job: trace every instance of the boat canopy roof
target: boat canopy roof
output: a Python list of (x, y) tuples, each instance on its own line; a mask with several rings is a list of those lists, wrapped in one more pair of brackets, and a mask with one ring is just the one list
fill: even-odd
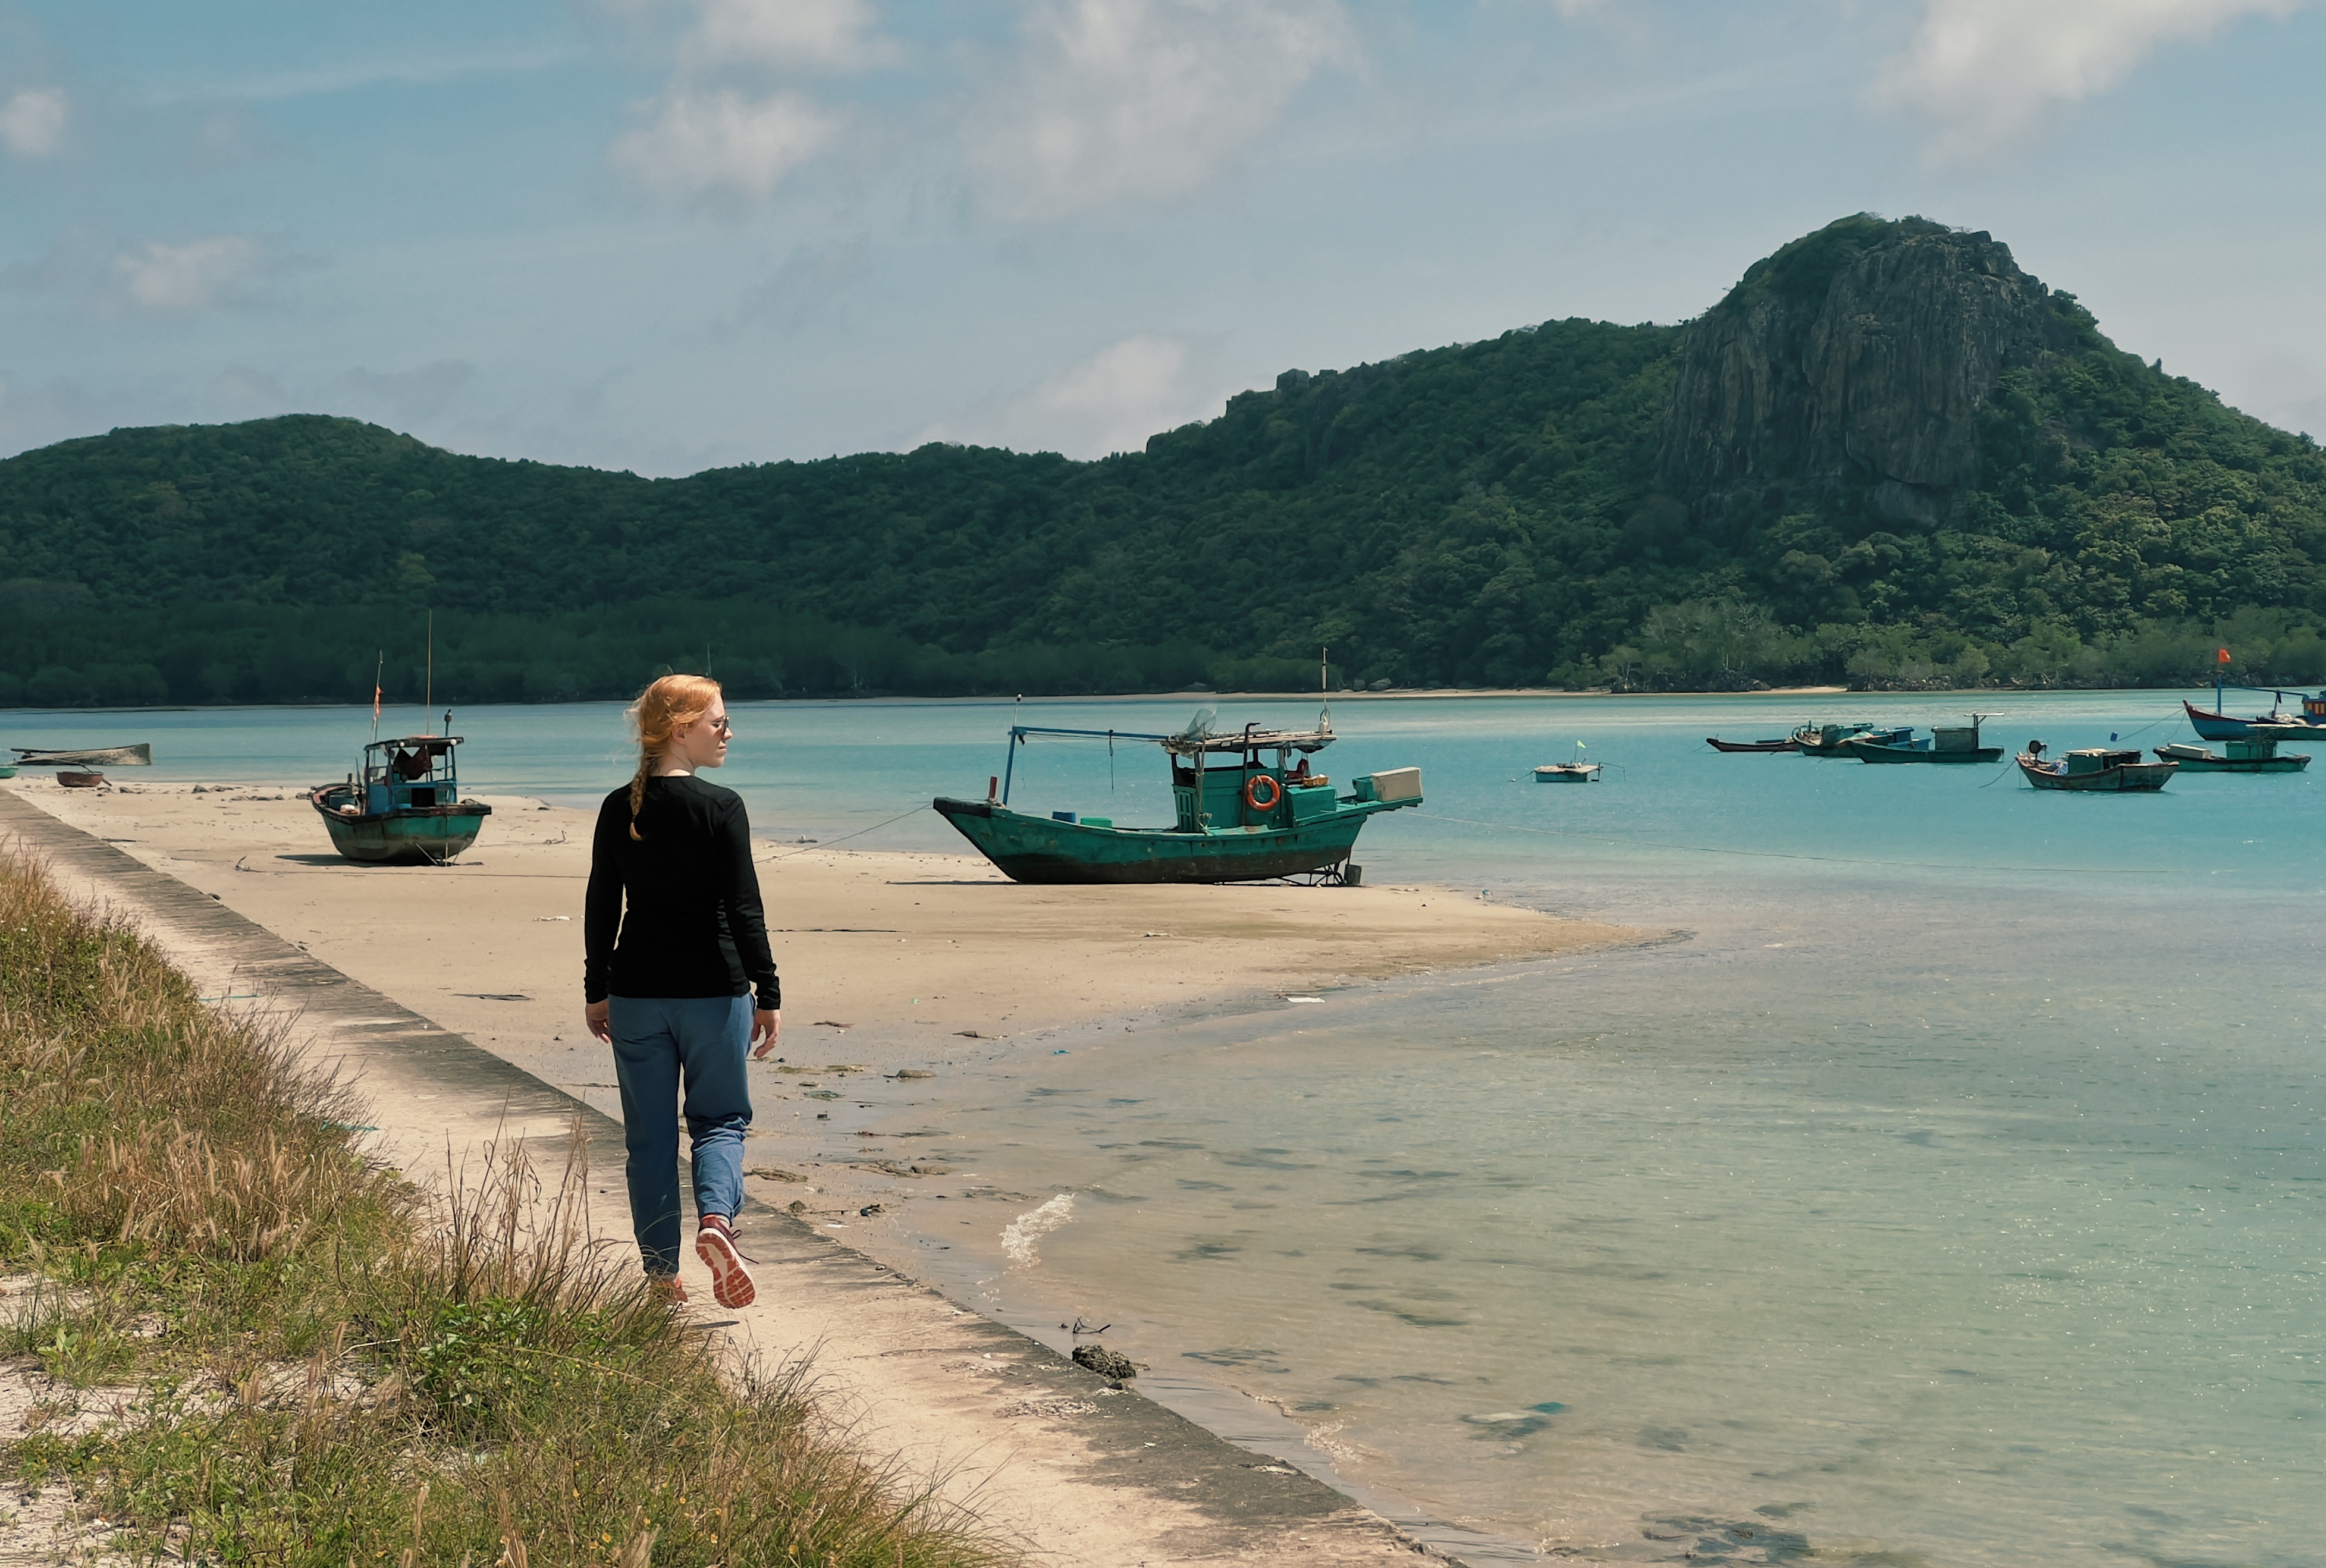
[(433, 757), (449, 752), (462, 741), (463, 738), (450, 736), (418, 736), (379, 740), (368, 743), (366, 751), (394, 750), (411, 751)]
[(1332, 744), (1335, 738), (1327, 723), (1312, 731), (1265, 730), (1249, 725), (1242, 731), (1214, 734), (1195, 729), (1158, 739), (1166, 751), (1182, 756), (1199, 756), (1209, 753), (1242, 753), (1259, 750), (1297, 751), (1311, 755)]

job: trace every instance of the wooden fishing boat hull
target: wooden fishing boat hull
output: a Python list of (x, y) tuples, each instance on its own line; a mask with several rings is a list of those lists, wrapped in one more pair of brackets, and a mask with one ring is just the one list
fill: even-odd
[(1559, 764), (1540, 765), (1531, 770), (1536, 783), (1595, 783), (1602, 765), (1596, 764)]
[(1306, 823), (1214, 831), (1101, 828), (1021, 812), (997, 803), (939, 797), (932, 806), (1012, 880), (1030, 884), (1225, 883), (1264, 879), (1326, 869), (1346, 862), (1363, 822), (1372, 814), (1420, 802), (1344, 803), (1328, 816)]
[(152, 765), (150, 742), (121, 747), (73, 749), (49, 749), (14, 747), (20, 765), (93, 769), (114, 765)]
[(1823, 758), (1847, 758), (1854, 755), (1846, 747), (1853, 740), (1869, 740), (1882, 744), (1901, 744), (1912, 739), (1912, 726), (1893, 728), (1856, 728), (1837, 735), (1828, 742), (1819, 729), (1805, 728), (1795, 733), (1792, 738), (1800, 754), (1805, 756)]
[(2246, 720), (2199, 709), (2184, 699), (2183, 707), (2193, 730), (2200, 738), (2213, 741), (2261, 738), (2316, 737), (2326, 738), (2326, 726), (2290, 717), (2279, 722), (2264, 716)]
[(2024, 752), (2016, 757), (2021, 770), (2031, 784), (2041, 789), (2077, 793), (2152, 793), (2162, 789), (2178, 769), (2173, 762), (2132, 763), (2076, 775), (2052, 771), (2058, 765), (2037, 762)]
[(335, 850), (349, 860), (371, 865), (443, 865), (472, 847), (493, 808), (470, 800), (431, 807), (414, 807), (372, 815), (353, 814), (340, 808), (355, 803), (355, 793), (349, 785), (333, 785), (312, 792), (310, 800), (327, 826)]
[(1707, 744), (1717, 751), (1728, 754), (1752, 753), (1760, 754), (1791, 753), (1800, 749), (1798, 743), (1791, 738), (1756, 741), (1744, 743), (1725, 741), (1717, 738), (1707, 738)]
[(2004, 752), (2000, 747), (1984, 747), (1941, 750), (1931, 746), (1906, 747), (1892, 746), (1864, 740), (1844, 740), (1842, 749), (1870, 764), (1991, 764), (1999, 760)]
[(2299, 754), (2244, 758), (2228, 757), (2197, 747), (2176, 746), (2154, 748), (2158, 759), (2177, 764), (2180, 768), (2195, 773), (2212, 772), (2250, 774), (2288, 774), (2304, 771), (2312, 760), (2310, 755)]
[(55, 776), (60, 786), (68, 789), (93, 789), (106, 787), (108, 782), (102, 773), (88, 771), (60, 770)]

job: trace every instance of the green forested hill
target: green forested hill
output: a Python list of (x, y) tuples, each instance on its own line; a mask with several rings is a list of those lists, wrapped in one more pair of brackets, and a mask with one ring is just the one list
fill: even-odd
[[(712, 667), (740, 694), (1307, 685), (1327, 643), (1337, 677), (1358, 683), (1723, 687), (1813, 677), (1878, 684), (2189, 680), (2226, 636), (2248, 675), (2325, 680), (2326, 456), (2112, 347), (2074, 300), (2025, 278), (1986, 236), (1858, 218), (1787, 247), (1686, 329), (1564, 320), (1337, 373), (1295, 373), (1132, 453), (1093, 463), (960, 447), (724, 469), (672, 480), (458, 456), (358, 422), (308, 415), (228, 426), (123, 430), (0, 461), (0, 703), (359, 700), (385, 648), (392, 694), (415, 683), (424, 613), (436, 615), (439, 693), (457, 701), (627, 694), (657, 669)], [(1815, 360), (1816, 310), (1893, 314), (1909, 330), (1977, 339), (1980, 311), (2012, 323), (1977, 400), (1926, 416), (1905, 384)], [(1801, 369), (1754, 404), (1763, 422), (1855, 423), (1827, 448), (1857, 450), (1870, 429), (1919, 451), (1928, 419), (1958, 431), (1955, 478), (1819, 466), (1818, 439), (1732, 428), (1708, 414), (1736, 357)], [(1704, 388), (1685, 435), (1718, 481), (1674, 462), (1683, 372)]]

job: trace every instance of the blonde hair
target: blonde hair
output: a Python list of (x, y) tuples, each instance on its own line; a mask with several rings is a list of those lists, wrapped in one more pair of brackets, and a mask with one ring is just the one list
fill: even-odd
[(652, 682), (626, 712), (639, 743), (640, 758), (629, 789), (631, 839), (643, 841), (637, 824), (648, 780), (676, 730), (701, 719), (721, 694), (721, 683), (703, 675), (669, 674)]

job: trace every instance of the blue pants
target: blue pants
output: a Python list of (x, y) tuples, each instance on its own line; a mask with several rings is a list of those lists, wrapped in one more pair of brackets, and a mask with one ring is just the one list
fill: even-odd
[(684, 1083), (684, 1113), (690, 1136), (697, 1213), (735, 1217), (742, 1202), (742, 1160), (752, 1114), (746, 1075), (747, 1049), (754, 1014), (752, 997), (634, 998), (609, 997), (609, 1019), (626, 1136), (628, 1188), (634, 1229), (647, 1272), (668, 1276), (679, 1268), (682, 1231), (675, 1107)]

